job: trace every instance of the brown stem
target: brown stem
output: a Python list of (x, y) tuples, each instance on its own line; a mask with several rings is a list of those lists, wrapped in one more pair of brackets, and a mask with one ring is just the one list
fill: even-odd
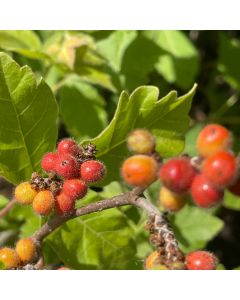
[(5, 216), (11, 209), (16, 203), (17, 202), (16, 199), (11, 199), (13, 200), (10, 200), (6, 206), (2, 209), (0, 211), (0, 218)]

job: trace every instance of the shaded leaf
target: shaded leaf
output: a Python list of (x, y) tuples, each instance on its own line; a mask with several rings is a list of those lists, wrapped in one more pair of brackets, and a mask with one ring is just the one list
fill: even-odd
[(178, 213), (170, 218), (172, 224), (177, 238), (180, 244), (180, 247), (185, 253), (203, 248), (205, 247), (208, 242), (216, 236), (223, 227), (224, 224), (223, 221), (200, 208), (192, 206), (187, 205)]
[(69, 133), (73, 136), (78, 139), (93, 137), (100, 133), (107, 125), (107, 114), (104, 108), (105, 104), (104, 100), (98, 92), (94, 87), (86, 83), (81, 82), (79, 78), (71, 77), (64, 85), (60, 90), (60, 113), (63, 119)]
[(198, 71), (199, 66), (198, 53), (196, 49), (192, 43), (183, 32), (179, 31), (171, 30), (157, 30), (153, 31), (149, 30), (144, 32), (144, 35), (151, 39), (158, 45), (161, 50), (161, 54), (157, 63), (156, 64), (156, 70), (170, 83), (175, 83), (183, 88), (188, 88), (194, 83), (196, 75)]

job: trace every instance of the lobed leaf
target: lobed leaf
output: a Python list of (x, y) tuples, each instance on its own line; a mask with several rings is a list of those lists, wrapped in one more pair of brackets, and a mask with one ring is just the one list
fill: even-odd
[(4, 177), (9, 181), (15, 184), (30, 178), (32, 172), (40, 170), (40, 163), (42, 155), (55, 147), (57, 136), (57, 130), (56, 121), (58, 109), (52, 92), (42, 78), (38, 83), (36, 78), (28, 66), (20, 67), (14, 60), (4, 53), (0, 53), (0, 175)]

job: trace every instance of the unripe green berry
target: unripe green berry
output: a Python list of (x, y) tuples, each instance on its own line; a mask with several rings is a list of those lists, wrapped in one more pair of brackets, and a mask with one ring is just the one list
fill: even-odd
[(127, 143), (129, 150), (139, 154), (146, 154), (151, 153), (154, 151), (155, 147), (155, 139), (153, 135), (147, 130), (143, 129), (137, 129), (132, 132), (129, 135), (127, 139)]

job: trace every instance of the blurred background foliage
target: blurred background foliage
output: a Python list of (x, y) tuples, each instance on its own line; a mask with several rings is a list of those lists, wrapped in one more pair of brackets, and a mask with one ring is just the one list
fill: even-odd
[[(191, 127), (186, 137), (185, 153), (195, 155), (195, 142), (197, 134), (205, 123), (216, 122), (227, 126), (235, 135), (234, 149), (237, 153), (240, 148), (240, 104), (239, 100), (240, 84), (240, 31), (99, 31), (0, 31), (0, 50), (9, 54), (21, 65), (29, 65), (39, 79), (43, 77), (54, 93), (59, 105), (58, 126), (58, 138), (72, 136), (80, 142), (85, 139), (94, 138), (104, 129), (113, 117), (121, 91), (125, 90), (130, 93), (140, 85), (153, 85), (159, 87), (162, 97), (171, 90), (177, 90), (179, 95), (186, 94), (196, 81), (198, 86), (190, 113), (191, 119)], [(227, 192), (223, 206), (206, 212), (189, 204), (177, 214), (169, 217), (175, 229), (182, 248), (185, 252), (206, 247), (216, 253), (225, 267), (230, 269), (240, 265), (240, 199)], [(128, 229), (121, 230), (123, 246), (130, 248), (128, 254), (115, 260), (112, 255), (117, 245), (111, 245), (111, 236), (105, 237), (108, 246), (105, 250), (105, 259), (112, 260), (113, 266), (96, 257), (94, 250), (88, 252), (88, 256), (83, 259), (80, 253), (78, 258), (69, 256), (69, 249), (83, 248), (83, 240), (79, 241), (70, 232), (77, 230), (86, 233), (83, 227), (84, 221), (67, 224), (62, 232), (58, 231), (43, 245), (46, 250), (46, 261), (67, 264), (76, 268), (108, 268), (141, 268), (143, 259), (151, 250), (144, 229), (144, 217), (132, 208), (123, 208), (114, 213), (116, 231), (128, 225)], [(5, 219), (0, 221), (0, 245), (7, 243), (14, 243), (16, 235), (29, 236), (39, 225), (39, 221), (28, 209), (16, 208)], [(124, 186), (117, 182), (113, 182), (104, 188), (94, 188), (85, 201), (110, 197), (124, 190)], [(113, 215), (106, 212), (98, 223), (97, 228), (105, 227), (101, 220), (105, 218), (105, 222), (112, 222)], [(159, 187), (154, 185), (146, 193), (155, 202)], [(95, 242), (100, 233), (94, 234), (89, 228), (88, 244)], [(85, 221), (90, 224), (95, 222), (93, 217), (86, 217)], [(0, 200), (0, 207), (7, 202), (3, 196)], [(6, 183), (1, 182), (1, 188), (7, 190)], [(55, 249), (61, 248), (66, 247), (59, 252)], [(126, 240), (130, 234), (132, 239)], [(5, 190), (5, 195), (9, 195)]]

